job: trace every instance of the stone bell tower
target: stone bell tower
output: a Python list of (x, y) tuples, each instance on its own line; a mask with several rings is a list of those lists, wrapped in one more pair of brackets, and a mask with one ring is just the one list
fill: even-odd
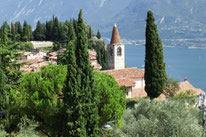
[(124, 69), (125, 67), (125, 47), (121, 42), (120, 38), (116, 24), (114, 24), (111, 40), (110, 44), (107, 46), (108, 56), (108, 69), (113, 69), (115, 70), (120, 69)]

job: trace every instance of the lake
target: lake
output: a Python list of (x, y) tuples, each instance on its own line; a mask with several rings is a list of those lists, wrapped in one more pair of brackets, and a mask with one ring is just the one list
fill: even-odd
[[(206, 86), (205, 81), (206, 83), (206, 50), (205, 48), (187, 47), (166, 46), (165, 48), (164, 46), (164, 58), (166, 65), (166, 71), (168, 75), (168, 77), (171, 77), (179, 81), (184, 81), (184, 78), (187, 77), (189, 82), (194, 86), (197, 88), (200, 88), (206, 91)], [(126, 61), (126, 65), (129, 67), (137, 67), (143, 69), (144, 67), (145, 51), (145, 47), (143, 44), (135, 45), (130, 44), (126, 44), (125, 47), (125, 51), (126, 57), (125, 55)]]

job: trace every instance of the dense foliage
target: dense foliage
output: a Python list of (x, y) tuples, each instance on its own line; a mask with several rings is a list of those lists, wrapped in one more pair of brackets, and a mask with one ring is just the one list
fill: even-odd
[(100, 123), (99, 123), (102, 128), (106, 123), (106, 122), (115, 120), (114, 119), (115, 113), (116, 111), (116, 117), (117, 123), (120, 127), (121, 123), (121, 118), (124, 113), (126, 106), (126, 99), (124, 91), (120, 90), (118, 83), (115, 80), (112, 76), (105, 73), (97, 72), (95, 72), (95, 85), (99, 93), (99, 98), (100, 102), (98, 106), (100, 119)]
[(176, 96), (178, 91), (180, 90), (179, 83), (178, 81), (172, 78), (168, 78), (166, 82), (166, 87), (163, 94), (165, 94), (166, 97), (172, 97)]
[[(76, 48), (74, 53), (73, 56), (74, 61), (72, 62), (68, 62), (68, 66), (72, 66), (72, 70), (68, 69), (67, 79), (67, 83), (65, 84), (65, 88), (64, 93), (69, 93), (68, 96), (72, 96), (72, 100), (68, 101), (65, 97), (64, 101), (67, 107), (68, 118), (66, 122), (67, 122), (66, 126), (67, 130), (67, 134), (64, 134), (65, 137), (74, 136), (82, 137), (87, 136), (94, 136), (94, 137), (98, 136), (99, 129), (98, 122), (99, 124), (98, 107), (98, 94), (94, 89), (94, 78), (93, 69), (90, 64), (88, 50), (88, 39), (87, 35), (85, 31), (85, 25), (82, 16), (82, 9), (79, 14), (77, 25), (77, 37)], [(71, 78), (71, 75), (73, 80), (70, 82), (75, 82), (73, 83), (68, 83)], [(72, 84), (76, 84), (73, 88)], [(74, 55), (76, 57), (76, 61), (74, 57)], [(72, 53), (72, 51), (69, 52)]]
[[(7, 22), (4, 22), (0, 29), (0, 42), (4, 44), (20, 42), (25, 42), (33, 40), (38, 41), (53, 41), (54, 43), (52, 50), (56, 51), (67, 46), (69, 42), (76, 39), (78, 31), (77, 30), (77, 20), (73, 19), (68, 21), (67, 19), (65, 22), (60, 22), (57, 17), (53, 17), (53, 19), (44, 23), (40, 23), (42, 22), (38, 21), (36, 27), (33, 32), (31, 28), (31, 26), (26, 22), (28, 21), (24, 21), (23, 28), (20, 22), (13, 23), (12, 22), (10, 27)], [(84, 29), (87, 36), (89, 40), (89, 44), (88, 48), (90, 49), (94, 49), (97, 53), (97, 60), (100, 65), (101, 65), (103, 70), (107, 69), (107, 51), (105, 47), (106, 43), (102, 40), (95, 40), (92, 28), (86, 23), (84, 21)], [(20, 50), (24, 50), (26, 44), (29, 45), (29, 43), (24, 44), (20, 43), (21, 46), (18, 46)], [(101, 35), (98, 29), (98, 37), (101, 38)], [(31, 49), (32, 48), (30, 45), (30, 49), (27, 45), (27, 51)], [(61, 61), (58, 63), (64, 65), (64, 61), (63, 64)]]
[(106, 42), (105, 44), (104, 40), (102, 40), (91, 38), (93, 39), (89, 39), (89, 46), (88, 48), (93, 50), (93, 48), (96, 52), (97, 54), (97, 62), (102, 66), (102, 70), (107, 70), (108, 66), (108, 63), (107, 50), (105, 46), (106, 46)]
[(124, 125), (120, 130), (117, 136), (122, 137), (174, 137), (181, 137), (185, 136), (190, 137), (198, 137), (202, 136), (204, 131), (201, 124), (201, 118), (200, 111), (196, 108), (191, 107), (193, 106), (188, 106), (183, 103), (175, 101), (166, 101), (158, 102), (154, 101), (140, 100), (134, 109), (128, 109), (125, 114), (123, 119), (124, 121)]
[[(26, 115), (30, 118), (34, 117), (34, 121), (35, 120), (39, 122), (37, 129), (49, 136), (56, 137), (54, 136), (62, 135), (63, 132), (65, 111), (63, 101), (63, 86), (64, 88), (67, 72), (67, 67), (60, 65), (51, 65), (42, 68), (41, 72), (30, 73), (24, 74), (19, 85), (17, 90), (12, 90), (10, 96), (11, 101), (10, 104), (12, 106), (9, 110), (11, 117), (12, 117), (10, 123), (12, 123), (12, 127), (15, 128), (18, 123), (20, 122), (20, 118)], [(118, 124), (121, 124), (121, 118), (124, 112), (126, 99), (124, 93), (120, 89), (116, 81), (110, 75), (103, 73), (99, 72), (95, 72), (94, 79), (95, 90), (94, 91), (98, 93), (98, 99), (101, 101), (96, 105), (98, 105), (99, 123), (99, 127), (102, 127), (108, 121), (114, 120), (114, 112), (116, 112)], [(69, 98), (71, 98), (66, 95)]]
[(96, 37), (99, 39), (101, 39), (101, 34), (99, 30), (98, 31)]
[(157, 29), (157, 25), (155, 24), (155, 20), (152, 11), (148, 11), (147, 15), (146, 26), (146, 46), (145, 65), (145, 76), (144, 74), (145, 82), (145, 91), (146, 91), (148, 96), (152, 99), (158, 97), (163, 91), (165, 89), (167, 77), (165, 67), (163, 51), (162, 43), (159, 37)]
[(64, 84), (66, 71), (66, 66), (56, 65), (50, 65), (50, 66), (42, 68), (41, 72), (31, 73), (26, 74), (22, 77), (21, 82), (17, 91), (12, 91), (12, 105), (16, 106), (13, 109), (14, 115), (18, 114), (19, 115), (27, 115), (30, 119), (32, 115), (35, 119), (35, 120), (39, 121), (41, 131), (46, 133), (51, 136), (62, 135), (64, 117), (63, 100), (62, 102), (63, 96), (63, 94), (62, 89)]

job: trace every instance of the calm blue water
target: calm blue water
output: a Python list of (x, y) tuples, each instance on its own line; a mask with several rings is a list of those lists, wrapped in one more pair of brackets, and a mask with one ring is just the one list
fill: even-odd
[[(184, 81), (184, 78), (187, 77), (189, 82), (193, 84), (195, 87), (200, 88), (206, 91), (206, 49), (197, 48), (179, 47), (164, 47), (164, 57), (166, 65), (166, 69), (168, 76), (173, 78), (179, 81)], [(126, 58), (126, 65), (129, 67), (133, 67), (144, 68), (145, 48), (145, 46), (141, 45), (125, 45), (126, 52), (125, 50)]]

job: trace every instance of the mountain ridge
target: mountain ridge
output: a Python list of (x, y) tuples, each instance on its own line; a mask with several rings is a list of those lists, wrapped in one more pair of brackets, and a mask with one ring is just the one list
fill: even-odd
[(128, 1), (120, 0), (89, 0), (91, 1), (77, 0), (73, 1), (69, 0), (18, 0), (20, 1), (12, 0), (8, 0), (0, 3), (0, 14), (2, 15), (0, 19), (1, 23), (5, 21), (11, 22), (27, 20), (30, 25), (34, 28), (38, 19), (42, 22), (52, 19), (53, 15), (58, 17), (60, 21), (68, 20), (71, 18), (76, 18), (80, 9), (83, 9), (83, 13), (85, 21), (94, 28), (95, 33), (99, 29), (104, 37), (110, 37), (112, 29), (114, 23), (117, 23), (121, 38), (137, 40), (138, 39), (144, 39), (145, 31), (145, 23), (146, 15), (148, 10), (153, 10), (158, 28), (161, 38), (202, 38), (206, 37), (206, 19), (206, 11), (203, 5), (206, 5), (206, 1), (202, 0), (191, 1), (185, 0), (177, 1), (179, 0), (158, 0), (160, 1), (152, 0), (126, 0)]

